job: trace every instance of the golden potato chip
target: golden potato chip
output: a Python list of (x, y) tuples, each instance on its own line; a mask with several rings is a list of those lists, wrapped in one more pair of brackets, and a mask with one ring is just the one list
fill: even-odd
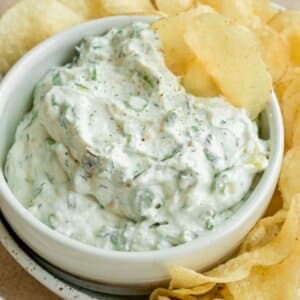
[(276, 82), (275, 87), (276, 94), (279, 101), (281, 102), (284, 94), (285, 93), (287, 88), (296, 77), (300, 75), (300, 68), (290, 67), (289, 67), (287, 71), (284, 75), (280, 80), (279, 82)]
[(249, 233), (246, 238), (243, 242), (240, 248), (239, 253), (241, 254), (255, 249), (256, 248), (264, 246), (275, 238), (278, 234), (281, 229), (286, 217), (286, 211), (282, 209), (275, 214), (275, 215), (261, 219)]
[(37, 44), (48, 37), (66, 28), (84, 21), (84, 19), (62, 4), (55, 0), (45, 0), (41, 1), (31, 0), (25, 0), (19, 2), (5, 13), (0, 20), (0, 72), (5, 73), (20, 57)]
[(275, 15), (279, 13), (279, 10), (272, 5), (270, 0), (253, 0), (252, 3), (253, 11), (254, 15), (259, 16), (262, 21), (266, 23), (272, 19)]
[(151, 0), (126, 0), (128, 1), (120, 0), (97, 0), (101, 2), (100, 3), (102, 11), (102, 16), (115, 15), (129, 14), (136, 13), (146, 13), (151, 14), (155, 13), (155, 9), (151, 2)]
[(179, 13), (187, 10), (191, 8), (195, 3), (195, 1), (193, 0), (155, 0), (155, 4), (158, 10), (159, 10), (167, 14), (168, 15), (175, 15)]
[(300, 66), (300, 23), (298, 27), (292, 27), (287, 29), (282, 32), (283, 37), (284, 36), (288, 43), (290, 52), (289, 50), (290, 61), (292, 65), (296, 66)]
[(281, 104), (283, 119), (284, 120), (285, 134), (286, 146), (290, 147), (292, 143), (292, 138), (295, 119), (300, 106), (300, 76), (294, 79), (288, 86), (285, 91), (282, 98)]
[(204, 13), (210, 12), (214, 11), (210, 7), (201, 5), (196, 8), (180, 14), (176, 16), (172, 16), (165, 19), (161, 19), (157, 21), (152, 24), (152, 28), (157, 31), (160, 37), (162, 44), (163, 52), (164, 50), (165, 60), (167, 65), (171, 71), (178, 75), (183, 75), (187, 66), (195, 57), (193, 53), (190, 49), (185, 43), (183, 37), (184, 32), (187, 26), (192, 19)]
[(72, 10), (77, 14), (81, 15), (82, 16), (86, 19), (92, 19), (101, 16), (102, 11), (101, 8), (100, 3), (99, 1), (91, 0), (59, 0), (59, 2), (60, 2)]
[(269, 25), (270, 26), (274, 29), (279, 32), (281, 32), (288, 28), (293, 27), (299, 27), (300, 25), (300, 11), (291, 11), (285, 10), (287, 11), (283, 11), (276, 15), (270, 20)]
[(249, 23), (248, 22), (248, 20), (253, 18), (252, 9), (252, 0), (201, 0), (200, 2), (204, 4), (208, 5), (212, 7), (217, 11), (223, 15), (228, 17), (232, 20), (241, 24)]
[(282, 78), (286, 72), (288, 68), (289, 60), (289, 47), (285, 39), (277, 32), (268, 26), (257, 22), (252, 30), (259, 42), (261, 51), (262, 57), (268, 68), (268, 69), (272, 76), (274, 82), (278, 82)]
[(190, 24), (185, 34), (185, 41), (212, 77), (227, 100), (235, 106), (245, 108), (249, 113), (252, 118), (256, 118), (259, 113), (264, 109), (270, 98), (272, 87), (272, 83), (271, 78), (261, 57), (255, 40), (252, 33), (244, 27), (232, 23), (226, 18), (217, 14), (203, 14)]
[(268, 208), (265, 214), (265, 216), (272, 216), (276, 213), (282, 208), (283, 202), (281, 195), (278, 189), (277, 188), (272, 198)]
[(291, 200), (296, 194), (300, 193), (300, 186), (299, 182), (300, 174), (300, 147), (295, 147), (288, 151), (284, 158), (280, 177), (279, 182), (279, 186), (284, 202), (284, 208), (289, 208)]
[(293, 129), (292, 140), (292, 147), (300, 146), (300, 109), (299, 107), (295, 120)]
[(201, 97), (212, 97), (220, 95), (220, 92), (218, 88), (211, 77), (200, 62), (195, 58), (188, 66), (185, 74), (182, 79), (182, 83), (185, 88), (188, 92)]

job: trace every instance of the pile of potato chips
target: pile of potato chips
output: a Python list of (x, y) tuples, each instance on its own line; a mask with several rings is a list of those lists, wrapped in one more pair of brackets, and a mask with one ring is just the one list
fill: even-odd
[(38, 43), (57, 32), (90, 19), (121, 14), (155, 15), (163, 17), (152, 24), (152, 28), (157, 31), (161, 39), (166, 63), (172, 72), (181, 77), (183, 86), (190, 92), (198, 96), (210, 97), (222, 94), (234, 105), (245, 108), (254, 119), (265, 107), (270, 98), (271, 90), (275, 89), (283, 114), (286, 137), (286, 152), (279, 182), (279, 189), (274, 196), (265, 218), (259, 221), (243, 242), (237, 256), (203, 275), (176, 265), (170, 269), (172, 279), (168, 289), (156, 289), (151, 296), (151, 300), (183, 299), (268, 300), (291, 300), (300, 299), (300, 58), (300, 11), (282, 11), (272, 6), (269, 0), (77, 0), (22, 0), (3, 15), (0, 19), (0, 73), (6, 73), (19, 58)]

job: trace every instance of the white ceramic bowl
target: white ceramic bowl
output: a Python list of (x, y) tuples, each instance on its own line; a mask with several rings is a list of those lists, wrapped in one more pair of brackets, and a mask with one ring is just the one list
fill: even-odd
[(273, 94), (265, 113), (265, 119), (264, 130), (269, 132), (271, 147), (270, 163), (252, 194), (239, 211), (221, 226), (214, 231), (194, 241), (170, 249), (137, 253), (128, 253), (98, 249), (81, 243), (66, 237), (54, 231), (33, 217), (20, 203), (11, 192), (5, 180), (3, 173), (3, 167), (7, 153), (14, 140), (15, 129), (27, 110), (31, 108), (32, 92), (38, 80), (54, 65), (62, 65), (70, 59), (74, 48), (83, 37), (102, 34), (112, 27), (124, 25), (136, 21), (151, 22), (154, 17), (144, 17), (131, 16), (106, 18), (94, 21), (78, 26), (59, 34), (39, 45), (18, 62), (6, 76), (3, 81), (0, 88), (0, 160), (1, 164), (0, 177), (0, 206), (3, 214), (11, 226), (23, 241), (39, 255), (55, 266), (74, 275), (100, 283), (108, 292), (131, 293), (142, 293), (168, 279), (168, 264), (179, 264), (197, 270), (205, 269), (228, 257), (239, 244), (251, 228), (263, 214), (270, 200), (277, 182), (283, 154), (283, 130), (280, 110)]

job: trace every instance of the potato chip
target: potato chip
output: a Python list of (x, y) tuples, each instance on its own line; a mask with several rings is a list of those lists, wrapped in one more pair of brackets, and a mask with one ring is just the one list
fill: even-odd
[(257, 22), (252, 30), (259, 42), (260, 46), (260, 50), (264, 61), (267, 65), (268, 69), (272, 76), (274, 83), (278, 82), (284, 75), (288, 69), (289, 61), (289, 48), (288, 44), (284, 38), (277, 32), (268, 26)]
[(279, 211), (282, 207), (283, 201), (280, 193), (278, 189), (277, 188), (272, 198), (268, 208), (265, 214), (265, 216), (272, 216)]
[(235, 106), (245, 108), (249, 113), (252, 118), (256, 118), (260, 112), (264, 109), (270, 98), (272, 87), (272, 83), (271, 78), (261, 57), (255, 40), (252, 33), (245, 28), (239, 25), (231, 23), (227, 18), (217, 14), (203, 14), (189, 25), (185, 35), (186, 42), (212, 77), (227, 100)]
[(228, 17), (233, 21), (242, 24), (248, 23), (248, 20), (253, 18), (252, 9), (252, 0), (201, 0), (200, 2), (204, 4), (208, 5), (212, 7), (217, 11), (223, 15)]
[(281, 105), (284, 123), (285, 131), (285, 138), (287, 146), (290, 147), (292, 143), (292, 139), (294, 123), (296, 118), (296, 116), (300, 106), (300, 76), (298, 76), (289, 84), (284, 93), (282, 98)]
[(155, 0), (155, 4), (158, 10), (159, 10), (167, 14), (168, 15), (175, 15), (179, 13), (187, 10), (191, 8), (195, 3), (195, 1), (193, 0)]
[(276, 15), (270, 20), (269, 25), (270, 26), (274, 29), (279, 32), (281, 32), (288, 28), (295, 27), (299, 27), (300, 25), (300, 11), (291, 11), (285, 10), (287, 11), (283, 11)]
[(279, 13), (279, 10), (272, 5), (270, 0), (253, 0), (252, 2), (252, 6), (254, 15), (258, 16), (262, 21), (266, 23), (272, 19), (275, 15)]
[(300, 76), (300, 68), (289, 67), (287, 71), (284, 75), (280, 80), (279, 82), (276, 82), (275, 87), (276, 94), (279, 101), (281, 102), (284, 94), (285, 93), (287, 88), (291, 83), (297, 76)]
[(19, 2), (5, 13), (0, 20), (0, 72), (5, 73), (20, 57), (37, 44), (48, 37), (66, 28), (79, 23), (83, 21), (84, 19), (57, 1), (53, 0), (45, 0), (41, 1), (31, 0), (25, 0)]
[(188, 66), (185, 75), (183, 76), (182, 83), (185, 88), (188, 92), (201, 97), (212, 97), (220, 95), (220, 91), (211, 77), (200, 62), (195, 58)]
[(300, 193), (300, 186), (299, 182), (300, 174), (300, 147), (298, 146), (288, 151), (284, 158), (280, 177), (279, 182), (279, 186), (284, 202), (284, 208), (289, 208), (291, 200), (296, 194)]
[(291, 60), (292, 65), (296, 66), (300, 66), (300, 24), (299, 27), (292, 27), (287, 29), (282, 32), (282, 34), (288, 42), (289, 48), (290, 62)]
[(299, 107), (295, 120), (293, 129), (292, 140), (292, 147), (295, 147), (300, 146), (300, 109)]
[(126, 0), (128, 1), (120, 0), (97, 0), (100, 1), (102, 12), (101, 16), (116, 15), (129, 14), (146, 13), (151, 14), (155, 13), (155, 9), (151, 2), (151, 0)]
[(278, 234), (281, 229), (286, 217), (286, 211), (282, 209), (272, 216), (261, 219), (250, 232), (245, 239), (241, 245), (239, 253), (241, 254), (255, 249), (256, 248), (264, 246), (275, 238)]
[(82, 16), (86, 19), (91, 19), (96, 18), (100, 16), (102, 12), (101, 8), (100, 3), (99, 1), (91, 0), (60, 0), (58, 1), (65, 5), (76, 13)]
[(176, 74), (176, 75), (180, 75), (184, 74), (187, 66), (195, 57), (193, 53), (190, 49), (185, 43), (183, 37), (184, 32), (187, 26), (192, 19), (204, 13), (210, 12), (214, 11), (209, 7), (200, 5), (195, 9), (182, 13), (176, 16), (172, 16), (166, 19), (161, 19), (157, 21), (152, 24), (152, 28), (157, 31), (160, 37), (162, 43), (162, 47), (164, 52), (165, 58), (166, 63), (170, 70)]

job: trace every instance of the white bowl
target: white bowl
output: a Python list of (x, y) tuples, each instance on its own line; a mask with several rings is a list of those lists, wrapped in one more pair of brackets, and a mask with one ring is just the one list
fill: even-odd
[(25, 113), (30, 109), (32, 101), (32, 92), (37, 82), (52, 66), (64, 64), (70, 59), (74, 48), (83, 37), (102, 34), (112, 27), (125, 25), (134, 21), (151, 22), (153, 17), (122, 16), (102, 19), (83, 24), (59, 34), (42, 43), (30, 52), (17, 63), (5, 77), (0, 87), (0, 160), (1, 164), (0, 177), (0, 206), (3, 214), (11, 226), (23, 241), (40, 256), (55, 266), (76, 276), (97, 282), (102, 286), (106, 287), (106, 292), (114, 292), (131, 294), (144, 292), (168, 279), (168, 264), (179, 264), (197, 270), (203, 270), (223, 260), (235, 250), (247, 233), (262, 215), (268, 205), (276, 185), (280, 169), (283, 152), (283, 131), (282, 120), (279, 107), (274, 94), (264, 114), (265, 118), (264, 130), (269, 132), (271, 147), (270, 163), (250, 197), (236, 214), (214, 231), (196, 240), (170, 249), (137, 253), (128, 253), (98, 249), (73, 240), (54, 231), (32, 216), (21, 204), (10, 191), (3, 174), (3, 167), (7, 153), (13, 142), (16, 128)]

